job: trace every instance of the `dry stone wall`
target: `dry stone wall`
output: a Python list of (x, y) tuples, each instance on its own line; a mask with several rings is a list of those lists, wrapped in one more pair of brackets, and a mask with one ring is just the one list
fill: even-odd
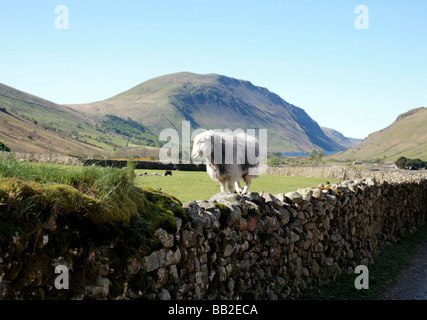
[[(93, 166), (123, 168), (127, 167), (128, 160), (100, 159), (87, 159), (79, 157), (68, 156), (56, 154), (40, 154), (16, 152), (8, 152), (0, 151), (0, 159), (6, 157), (10, 156), (19, 161), (23, 161), (47, 163), (61, 164), (79, 166)], [(206, 165), (203, 163), (164, 163), (159, 161), (141, 160), (134, 160), (135, 168), (138, 169), (172, 170), (189, 171), (206, 171)]]
[(19, 161), (27, 161), (32, 162), (49, 163), (79, 166), (83, 164), (81, 160), (76, 157), (68, 156), (57, 154), (36, 154), (32, 153), (14, 152), (8, 152), (0, 151), (0, 160), (5, 157), (11, 156), (15, 159)]
[[(0, 253), (0, 299), (230, 299), (294, 299), (317, 284), (324, 284), (333, 281), (340, 275), (354, 272), (356, 265), (369, 266), (384, 247), (412, 233), (425, 223), (427, 208), (427, 179), (400, 182), (378, 181), (370, 178), (362, 180), (350, 180), (322, 187), (303, 189), (285, 194), (251, 193), (246, 196), (222, 193), (214, 195), (211, 199), (185, 203), (183, 207), (189, 216), (187, 221), (175, 216), (176, 229), (155, 229), (156, 246), (146, 253), (133, 252), (116, 238), (110, 239), (108, 233), (102, 233), (103, 245), (88, 245), (87, 250), (79, 241), (88, 244), (93, 226), (73, 224), (64, 217), (66, 223), (46, 227), (46, 234), (37, 237), (37, 245), (29, 246), (25, 235), (15, 235), (8, 248)], [(54, 267), (65, 264), (70, 271), (70, 289), (57, 290), (53, 284), (55, 280)]]
[(427, 198), (427, 180), (400, 183), (378, 182), (371, 178), (361, 181), (346, 181), (322, 188), (304, 189), (286, 194), (251, 193), (247, 196), (217, 194), (208, 201), (189, 202), (183, 205), (193, 220), (181, 226), (176, 234), (168, 234), (161, 230), (157, 231), (164, 248), (151, 254), (142, 260), (142, 268), (147, 274), (149, 286), (141, 295), (150, 299), (294, 299), (304, 291), (319, 283), (324, 284), (335, 280), (340, 274), (353, 273), (357, 265), (369, 265), (384, 247), (412, 233), (425, 222)]
[(332, 166), (324, 165), (315, 166), (297, 165), (287, 165), (280, 167), (268, 167), (266, 174), (309, 177), (326, 178), (335, 178), (341, 180), (372, 178), (376, 179), (378, 181), (407, 181), (414, 179), (427, 179), (427, 170), (416, 170), (412, 171), (389, 168), (377, 168), (361, 166), (343, 165), (330, 165)]
[[(191, 163), (165, 163), (158, 161), (153, 161), (135, 160), (134, 163), (136, 169), (144, 169), (167, 170), (194, 171), (206, 171), (206, 167), (204, 163), (199, 164)], [(100, 166), (105, 167), (114, 167), (123, 168), (127, 166), (127, 160), (111, 160), (87, 159), (82, 161), (83, 165), (87, 166), (92, 165)]]

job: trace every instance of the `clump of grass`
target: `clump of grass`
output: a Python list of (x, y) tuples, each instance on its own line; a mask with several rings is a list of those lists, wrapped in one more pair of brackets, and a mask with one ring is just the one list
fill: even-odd
[(0, 206), (13, 213), (14, 218), (18, 217), (26, 219), (31, 215), (36, 216), (41, 225), (51, 219), (55, 219), (57, 215), (66, 215), (75, 214), (89, 219), (95, 223), (115, 224), (120, 223), (129, 224), (136, 219), (142, 219), (147, 222), (152, 230), (159, 226), (172, 231), (176, 228), (175, 215), (187, 220), (187, 216), (179, 200), (158, 190), (153, 190), (149, 188), (143, 189), (134, 186), (134, 164), (130, 161), (126, 170), (111, 168), (87, 167), (73, 167), (16, 161), (12, 157), (0, 161)]
[(0, 177), (9, 178), (14, 178), (24, 181), (33, 181), (41, 184), (54, 183), (68, 185), (86, 194), (88, 194), (102, 200), (117, 192), (119, 190), (126, 191), (129, 187), (133, 186), (133, 174), (132, 163), (130, 163), (126, 171), (113, 168), (85, 167), (78, 167), (59, 165), (34, 163), (25, 161), (21, 162), (9, 157), (0, 162)]

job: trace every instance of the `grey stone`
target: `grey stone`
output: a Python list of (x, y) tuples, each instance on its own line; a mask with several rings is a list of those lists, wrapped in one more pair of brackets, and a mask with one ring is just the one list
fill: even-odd
[(310, 204), (310, 202), (305, 199), (304, 198), (301, 202), (297, 203), (296, 202), (296, 207), (298, 211), (302, 211), (307, 209)]
[(267, 192), (263, 191), (260, 195), (264, 199), (266, 203), (271, 203), (275, 209), (276, 209), (280, 208), (283, 204), (280, 200), (271, 194)]
[(171, 250), (166, 251), (165, 258), (164, 266), (166, 266), (175, 265), (179, 263), (181, 259), (181, 252), (178, 246), (175, 252)]
[(246, 198), (250, 201), (256, 203), (261, 203), (261, 197), (258, 193), (254, 192), (251, 192), (246, 195), (245, 194), (245, 198)]
[(159, 268), (153, 272), (154, 274), (154, 281), (153, 286), (155, 289), (159, 289), (163, 287), (167, 282), (169, 277), (169, 274), (168, 269), (164, 268)]
[(183, 230), (181, 233), (181, 237), (180, 241), (181, 245), (185, 247), (186, 248), (192, 247), (196, 244), (198, 232), (196, 230), (192, 229), (188, 230)]
[(297, 192), (301, 194), (304, 200), (311, 201), (311, 200), (313, 193), (313, 189), (311, 188), (307, 188), (303, 189), (298, 189)]
[(206, 200), (202, 200), (204, 201), (197, 201), (197, 203), (200, 207), (204, 208), (206, 211), (210, 211), (212, 212), (216, 210), (217, 209), (214, 203)]
[(182, 219), (178, 217), (175, 217), (177, 232), (177, 234), (180, 230), (182, 225)]
[(95, 284), (85, 286), (85, 296), (92, 299), (104, 299), (108, 296), (109, 290), (110, 281), (108, 278), (104, 277), (98, 277), (98, 278)]
[(159, 296), (159, 300), (171, 300), (171, 296), (169, 292), (169, 291), (164, 288), (163, 287), (160, 291)]
[(179, 277), (176, 265), (172, 265), (170, 266), (169, 267), (169, 279), (170, 279), (172, 283), (178, 283), (179, 281)]
[(228, 243), (227, 243), (224, 249), (223, 257), (227, 257), (232, 255), (234, 251), (234, 249), (232, 245)]
[(312, 190), (314, 191), (313, 192), (312, 197), (313, 197), (318, 200), (322, 200), (324, 199), (324, 195), (321, 189), (317, 188), (316, 188)]
[(312, 268), (311, 268), (313, 275), (317, 276), (318, 274), (319, 276), (320, 268), (316, 260), (314, 258), (312, 261)]
[(155, 235), (161, 242), (164, 247), (167, 248), (171, 248), (174, 244), (174, 236), (173, 234), (169, 234), (168, 232), (161, 228), (160, 228), (156, 230)]
[(284, 208), (282, 207), (277, 210), (276, 215), (278, 219), (279, 225), (282, 227), (288, 224), (288, 223), (290, 219), (290, 212)]
[(299, 203), (303, 201), (303, 198), (301, 194), (295, 191), (291, 192), (289, 192), (284, 195), (292, 202), (295, 203)]
[(158, 251), (155, 251), (148, 256), (146, 256), (143, 260), (143, 268), (148, 272), (154, 271), (155, 270), (161, 267), (165, 262), (165, 252), (162, 250)]

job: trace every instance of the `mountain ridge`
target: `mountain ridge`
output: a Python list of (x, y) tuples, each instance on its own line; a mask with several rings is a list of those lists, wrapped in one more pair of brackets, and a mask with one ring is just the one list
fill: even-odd
[(410, 158), (419, 158), (423, 160), (427, 160), (427, 108), (423, 107), (419, 107), (410, 110), (398, 116), (394, 122), (385, 128), (371, 134), (363, 141), (357, 145), (340, 153), (334, 154), (331, 158), (339, 160), (346, 160), (350, 159), (357, 160), (370, 160), (377, 159), (393, 161), (402, 156)]
[(57, 104), (0, 83), (0, 119), (4, 124), (0, 129), (0, 140), (11, 146), (14, 151), (49, 152), (94, 156), (136, 156), (143, 153), (152, 156), (162, 144), (158, 139), (160, 131), (165, 128), (175, 128), (180, 134), (182, 120), (190, 121), (193, 130), (198, 128), (213, 129), (268, 129), (269, 151), (294, 152), (307, 152), (312, 149), (322, 149), (326, 151), (335, 151), (344, 149), (340, 141), (329, 135), (303, 109), (289, 103), (276, 94), (263, 87), (257, 86), (246, 80), (241, 80), (213, 73), (205, 75), (201, 75), (189, 72), (183, 72), (153, 78), (107, 99), (86, 104), (73, 105)]
[(345, 149), (331, 139), (323, 132), (318, 124), (302, 109), (287, 102), (279, 96), (265, 88), (253, 85), (250, 81), (236, 79), (216, 74), (201, 75), (188, 72), (183, 72), (157, 77), (146, 81), (126, 91), (104, 100), (88, 104), (68, 105), (74, 109), (94, 116), (106, 114), (123, 115), (143, 124), (158, 134), (160, 130), (171, 126), (179, 131), (183, 120), (190, 121), (192, 128), (219, 129), (227, 128), (236, 129), (265, 128), (269, 129), (269, 151), (305, 151), (313, 149), (322, 149), (326, 151)]
[(0, 140), (13, 151), (46, 154), (54, 153), (59, 154), (82, 156), (112, 156), (117, 153), (116, 151), (126, 146), (131, 138), (113, 132), (113, 133), (104, 134), (108, 131), (113, 131), (115, 127), (106, 125), (102, 126), (102, 120), (98, 124), (95, 119), (73, 109), (24, 92), (0, 83)]

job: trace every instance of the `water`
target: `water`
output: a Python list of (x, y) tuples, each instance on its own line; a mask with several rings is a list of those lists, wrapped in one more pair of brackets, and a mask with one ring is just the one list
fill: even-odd
[[(282, 152), (281, 155), (284, 156), (288, 156), (297, 157), (301, 156), (304, 157), (308, 157), (309, 155), (309, 153), (297, 152)], [(324, 154), (327, 155), (336, 153), (341, 151), (325, 151)]]

